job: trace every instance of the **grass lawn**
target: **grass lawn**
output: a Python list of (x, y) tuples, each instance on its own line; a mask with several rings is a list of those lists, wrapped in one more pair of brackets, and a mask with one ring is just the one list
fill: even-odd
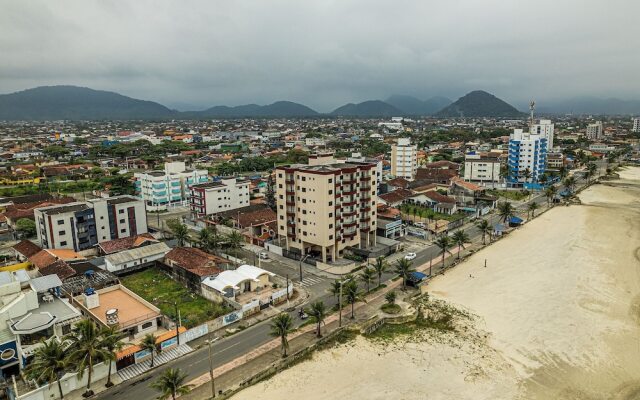
[(174, 320), (176, 319), (174, 301), (177, 301), (181, 316), (182, 324), (188, 328), (194, 327), (231, 311), (230, 307), (212, 302), (193, 292), (172, 279), (163, 272), (155, 268), (150, 268), (121, 278), (122, 284), (143, 298), (161, 309), (161, 312)]
[(517, 191), (495, 190), (487, 190), (487, 194), (495, 196), (504, 198), (515, 201), (519, 201), (525, 199), (529, 196), (529, 193), (525, 191)]

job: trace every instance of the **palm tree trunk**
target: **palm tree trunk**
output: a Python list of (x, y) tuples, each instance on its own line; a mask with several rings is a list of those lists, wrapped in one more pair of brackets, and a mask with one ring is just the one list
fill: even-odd
[(354, 313), (354, 306), (355, 302), (352, 302), (351, 305), (351, 311), (352, 311), (351, 315), (352, 313), (351, 318), (353, 319), (355, 318)]
[(445, 254), (443, 250), (442, 259), (442, 267), (444, 270), (445, 264)]
[(459, 261), (460, 257), (460, 253), (461, 247), (462, 246), (458, 245), (457, 258)]
[(150, 368), (153, 368), (154, 366), (154, 352), (152, 349), (151, 354), (151, 361)]
[(381, 285), (381, 275), (379, 272), (378, 277), (378, 287), (382, 286)]
[(111, 360), (108, 360), (109, 364), (108, 371), (107, 381), (105, 385), (107, 387), (108, 387), (112, 386), (111, 377), (112, 365)]
[(57, 381), (58, 391), (59, 389), (60, 399), (62, 400), (64, 398), (63, 393), (62, 387), (61, 384), (61, 376), (59, 376)]
[(91, 395), (91, 386), (93, 367), (93, 361), (90, 356), (89, 360), (88, 369), (88, 379), (86, 388), (86, 392), (85, 392), (87, 396)]
[(172, 388), (171, 392), (172, 398), (174, 400), (176, 400), (176, 392), (175, 388)]

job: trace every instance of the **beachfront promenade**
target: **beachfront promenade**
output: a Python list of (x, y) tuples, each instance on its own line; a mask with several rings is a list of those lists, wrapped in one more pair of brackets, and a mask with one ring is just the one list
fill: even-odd
[[(279, 340), (269, 336), (269, 320), (259, 323), (231, 336), (218, 340), (213, 347), (213, 363), (215, 371), (217, 388), (223, 390), (230, 388), (263, 368), (279, 359)], [(199, 384), (192, 394), (183, 398), (205, 398), (210, 395), (208, 349), (204, 346), (181, 358), (166, 364), (134, 380), (127, 381), (95, 396), (102, 399), (116, 399), (125, 396), (138, 400), (155, 399), (158, 393), (147, 386), (166, 368), (179, 368), (188, 374), (188, 379), (194, 384)], [(387, 272), (382, 279), (388, 284), (386, 289), (378, 291), (364, 303), (357, 303), (356, 318), (364, 318), (376, 312), (386, 292), (400, 286), (400, 280), (391, 281), (395, 274)], [(435, 245), (426, 245), (417, 255), (413, 263), (421, 271), (428, 272), (432, 260), (432, 274), (442, 273), (442, 259), (440, 251)], [(312, 331), (314, 326), (310, 325), (291, 335), (291, 353), (303, 348), (316, 341)], [(469, 235), (472, 242), (461, 253), (461, 258), (482, 248), (481, 234), (473, 223), (462, 227)], [(547, 209), (547, 200), (542, 194), (536, 194), (530, 200), (517, 205), (516, 210), (518, 215), (526, 216), (529, 202), (539, 203), (538, 215)], [(338, 303), (333, 295), (324, 294), (308, 301), (323, 301), (329, 308)], [(457, 249), (453, 247), (444, 261), (447, 267), (456, 261)], [(333, 314), (327, 321), (325, 329), (329, 331), (337, 327), (337, 315)], [(501, 217), (492, 214), (486, 218), (493, 224), (499, 222)], [(296, 312), (292, 311), (291, 315), (294, 319), (297, 327), (303, 322), (297, 318)], [(343, 323), (349, 323), (348, 310), (344, 309)], [(200, 345), (206, 338), (194, 342), (193, 347)], [(578, 187), (582, 187), (587, 183), (582, 179)]]

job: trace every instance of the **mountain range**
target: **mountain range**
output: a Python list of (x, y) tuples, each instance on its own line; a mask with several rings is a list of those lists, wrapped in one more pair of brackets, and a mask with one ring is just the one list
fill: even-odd
[[(386, 101), (370, 100), (355, 104), (349, 103), (337, 108), (328, 114), (322, 114), (304, 105), (288, 101), (280, 101), (267, 105), (248, 104), (233, 107), (225, 106), (215, 106), (202, 111), (177, 111), (155, 102), (135, 99), (112, 92), (73, 86), (44, 86), (13, 93), (0, 95), (0, 120), (132, 120), (136, 119), (147, 120), (233, 118), (249, 117), (264, 118), (335, 117), (339, 116), (350, 117), (433, 116), (445, 118), (468, 117), (520, 117), (525, 115), (509, 104), (489, 93), (482, 91), (473, 91), (453, 102), (443, 97), (433, 97), (426, 100), (421, 100), (411, 96), (397, 95), (390, 96)], [(545, 104), (537, 109), (538, 113), (559, 114), (571, 113), (578, 114), (640, 114), (640, 101), (627, 101), (614, 99), (581, 98), (563, 102)]]

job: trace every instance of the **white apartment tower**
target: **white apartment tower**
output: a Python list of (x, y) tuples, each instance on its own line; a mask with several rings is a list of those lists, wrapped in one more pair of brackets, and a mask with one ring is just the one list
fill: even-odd
[(530, 134), (538, 134), (545, 138), (547, 143), (547, 149), (549, 150), (553, 149), (554, 143), (554, 125), (551, 120), (538, 120), (540, 121), (536, 124), (531, 125)]
[(417, 146), (411, 144), (411, 140), (408, 138), (399, 138), (396, 144), (392, 145), (391, 156), (391, 174), (396, 177), (401, 177), (409, 180), (413, 180), (415, 176), (417, 168)]
[(634, 118), (633, 121), (633, 132), (640, 133), (640, 118)]
[(177, 206), (187, 206), (190, 194), (190, 187), (195, 184), (208, 182), (208, 170), (187, 170), (184, 162), (171, 162), (165, 164), (164, 171), (153, 171), (142, 173), (135, 173), (134, 176), (136, 180), (135, 185), (137, 195), (144, 200), (149, 211), (166, 210), (170, 207)]
[(596, 122), (588, 125), (586, 129), (586, 137), (591, 140), (598, 140), (602, 139), (603, 135), (603, 126), (602, 121), (598, 121)]

